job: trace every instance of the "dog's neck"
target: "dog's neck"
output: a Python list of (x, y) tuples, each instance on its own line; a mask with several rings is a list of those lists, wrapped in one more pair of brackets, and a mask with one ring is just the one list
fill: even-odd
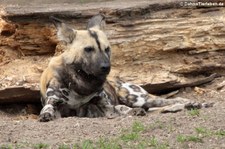
[(79, 64), (69, 64), (71, 65), (66, 65), (62, 71), (60, 72), (63, 73), (59, 76), (63, 76), (62, 80), (61, 80), (66, 87), (71, 90), (73, 90), (80, 95), (87, 96), (94, 93), (101, 92), (104, 84), (106, 80), (106, 76), (102, 77), (97, 77), (93, 75), (85, 73), (81, 68), (81, 65)]

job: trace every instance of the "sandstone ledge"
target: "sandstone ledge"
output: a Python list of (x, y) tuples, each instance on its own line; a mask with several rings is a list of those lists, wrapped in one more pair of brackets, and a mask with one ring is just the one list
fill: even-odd
[[(10, 98), (12, 86), (17, 87), (23, 92), (33, 92), (25, 89), (21, 89), (20, 85), (28, 84), (28, 86), (35, 86), (32, 100), (37, 100), (38, 82), (41, 73), (46, 66), (49, 60), (54, 54), (58, 54), (62, 51), (61, 47), (57, 45), (58, 41), (56, 40), (54, 27), (48, 20), (49, 15), (54, 15), (63, 19), (71, 25), (79, 29), (84, 28), (88, 18), (93, 15), (100, 12), (106, 16), (107, 20), (107, 24), (106, 33), (108, 34), (113, 50), (113, 68), (110, 77), (119, 76), (126, 80), (140, 84), (146, 84), (150, 83), (155, 84), (172, 81), (185, 82), (215, 73), (224, 76), (224, 67), (223, 63), (225, 46), (225, 9), (221, 7), (201, 8), (186, 8), (179, 5), (180, 0), (163, 1), (161, 4), (156, 1), (140, 1), (138, 4), (131, 0), (129, 4), (118, 4), (117, 0), (113, 2), (103, 2), (99, 5), (94, 3), (84, 4), (78, 7), (68, 4), (61, 5), (57, 4), (51, 5), (45, 3), (45, 7), (37, 6), (6, 6), (1, 11), (2, 17), (0, 20), (0, 87), (1, 90), (0, 95), (7, 91)], [(4, 78), (11, 77), (11, 81)], [(12, 98), (17, 97), (14, 92)], [(0, 96), (0, 100), (4, 100), (3, 96)], [(29, 99), (32, 96), (28, 95)]]

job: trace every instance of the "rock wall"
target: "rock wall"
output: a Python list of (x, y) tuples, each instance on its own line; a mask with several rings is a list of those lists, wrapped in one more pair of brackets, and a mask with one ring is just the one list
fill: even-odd
[[(140, 84), (145, 84), (149, 83), (154, 84), (175, 81), (183, 82), (198, 79), (216, 73), (221, 76), (224, 76), (225, 25), (225, 9), (222, 7), (196, 8), (198, 7), (182, 7), (179, 0), (163, 1), (159, 3), (156, 1), (144, 1), (136, 2), (132, 0), (119, 5), (117, 0), (112, 2), (106, 2), (83, 4), (76, 8), (69, 4), (62, 7), (56, 4), (46, 4), (45, 7), (35, 6), (6, 6), (1, 9), (0, 32), (0, 102), (13, 102), (19, 99), (26, 102), (35, 102), (39, 101), (38, 88), (38, 84), (40, 76), (52, 55), (59, 54), (63, 51), (62, 47), (56, 39), (54, 26), (49, 22), (48, 17), (53, 15), (64, 20), (69, 24), (77, 29), (84, 29), (88, 18), (99, 12), (106, 16), (107, 22), (106, 32), (112, 45), (113, 55), (112, 63), (113, 67), (110, 77), (119, 76), (125, 80)], [(34, 93), (32, 98), (29, 93)], [(19, 88), (24, 88), (23, 92)]]

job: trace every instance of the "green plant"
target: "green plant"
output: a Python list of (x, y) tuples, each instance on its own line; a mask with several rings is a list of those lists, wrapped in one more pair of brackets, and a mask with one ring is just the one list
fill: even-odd
[(198, 134), (201, 134), (206, 135), (210, 134), (210, 131), (204, 127), (196, 127), (195, 130)]
[(133, 123), (132, 127), (132, 131), (135, 132), (140, 132), (145, 130), (145, 126), (140, 122), (137, 122), (137, 121)]
[(223, 136), (221, 137), (225, 136), (225, 130), (218, 130), (220, 131), (216, 131), (214, 134), (218, 136)]
[(20, 144), (15, 144), (15, 148), (18, 149), (22, 149), (27, 147), (25, 146), (29, 146), (24, 144), (18, 143)]
[(121, 148), (119, 144), (119, 143), (112, 139), (111, 140), (107, 139), (100, 138), (98, 142), (95, 144), (97, 144), (97, 148), (102, 149), (120, 149)]
[(205, 136), (203, 137), (208, 136), (216, 135), (219, 136), (225, 136), (225, 130), (212, 131), (203, 127), (199, 127), (195, 128), (195, 129), (198, 134), (201, 134)]
[(65, 144), (60, 144), (62, 145), (59, 145), (58, 149), (70, 149), (70, 146)]
[(136, 147), (134, 148), (141, 149), (146, 149), (147, 147), (147, 142), (144, 140), (140, 140), (142, 141), (138, 141), (138, 143)]
[(120, 139), (121, 137), (121, 141), (122, 140), (126, 142), (135, 140), (139, 138), (139, 134), (135, 132), (130, 132), (132, 133), (129, 133), (121, 135)]
[(13, 149), (12, 145), (8, 144), (3, 144), (5, 145), (1, 145), (0, 148), (1, 149)]
[(93, 149), (94, 148), (93, 143), (91, 140), (85, 140), (84, 142), (83, 140), (81, 147), (82, 145), (82, 149)]
[(178, 135), (177, 137), (177, 141), (182, 143), (185, 142), (194, 142), (198, 143), (196, 142), (203, 143), (203, 141), (201, 137), (195, 136), (194, 135), (188, 136), (182, 135)]
[(34, 145), (34, 149), (46, 149), (50, 146), (48, 144), (40, 143)]
[(188, 111), (189, 115), (194, 116), (200, 116), (200, 110), (198, 109), (192, 109)]
[(155, 147), (157, 146), (158, 142), (158, 140), (154, 137), (153, 136), (150, 140), (150, 146)]
[(127, 142), (131, 141), (136, 140), (139, 138), (139, 133), (145, 130), (145, 126), (140, 122), (135, 121), (132, 126), (132, 128), (131, 132), (128, 132), (128, 130), (124, 131), (124, 135), (123, 133), (120, 138), (124, 141)]
[(169, 147), (168, 143), (160, 142), (155, 138), (157, 137), (152, 137), (149, 142), (149, 146), (154, 148), (157, 149), (167, 149)]

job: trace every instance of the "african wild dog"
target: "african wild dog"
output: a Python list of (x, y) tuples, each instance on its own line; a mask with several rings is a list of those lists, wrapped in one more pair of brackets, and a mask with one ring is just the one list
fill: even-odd
[(67, 25), (60, 20), (53, 17), (52, 18), (57, 29), (57, 34), (58, 38), (67, 44), (67, 49), (60, 55), (52, 58), (46, 70), (43, 72), (40, 83), (40, 87), (41, 91), (43, 108), (40, 114), (40, 121), (49, 121), (59, 117), (75, 116), (82, 117), (100, 117), (105, 116), (112, 118), (121, 115), (125, 115), (129, 114), (134, 115), (145, 115), (147, 111), (159, 110), (162, 112), (175, 112), (190, 107), (195, 107), (199, 108), (204, 104), (193, 103), (186, 99), (181, 98), (169, 99), (163, 99), (149, 94), (139, 86), (124, 82), (117, 78), (113, 83), (106, 80), (107, 76), (110, 71), (110, 60), (111, 50), (109, 42), (106, 36), (102, 30), (102, 27), (104, 23), (104, 17), (101, 15), (97, 15), (90, 19), (87, 26), (87, 30), (76, 30), (67, 26)]

